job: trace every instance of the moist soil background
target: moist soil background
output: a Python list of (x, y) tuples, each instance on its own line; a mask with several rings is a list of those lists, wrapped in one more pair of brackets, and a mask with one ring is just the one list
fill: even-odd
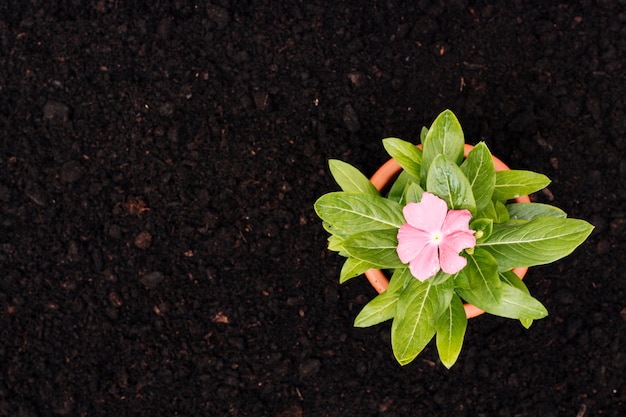
[[(237, 1), (11, 0), (0, 5), (0, 208), (0, 416), (43, 416), (623, 416), (626, 411), (626, 211), (626, 113), (626, 14), (624, 1), (461, 1)], [(342, 258), (326, 250), (326, 235), (312, 208), (318, 196), (337, 189), (326, 168), (329, 157), (345, 160), (371, 175), (387, 158), (380, 139), (391, 136), (417, 142), (421, 128), (447, 107), (457, 113), (469, 144), (482, 140), (512, 168), (545, 172), (554, 182), (533, 199), (554, 204), (597, 226), (591, 238), (570, 257), (549, 266), (532, 268), (525, 282), (551, 313), (527, 330), (514, 321), (487, 316), (471, 320), (459, 362), (449, 371), (441, 364), (432, 343), (411, 365), (399, 367), (391, 353), (388, 323), (370, 329), (353, 329), (354, 316), (375, 293), (363, 277), (338, 285)]]

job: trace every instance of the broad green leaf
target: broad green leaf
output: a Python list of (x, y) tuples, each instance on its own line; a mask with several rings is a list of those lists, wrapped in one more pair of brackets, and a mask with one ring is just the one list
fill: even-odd
[(429, 282), (431, 286), (435, 303), (434, 318), (436, 321), (440, 315), (447, 309), (454, 294), (454, 279), (452, 275), (440, 271), (435, 277), (429, 278)]
[(343, 247), (350, 257), (363, 261), (372, 265), (373, 267), (381, 269), (394, 268), (401, 268), (405, 266), (400, 260), (397, 254), (396, 248), (398, 243), (397, 238), (397, 230), (373, 230), (352, 235), (344, 240)]
[(344, 263), (341, 270), (340, 274), (340, 278), (339, 282), (343, 283), (350, 279), (362, 274), (369, 269), (373, 268), (373, 265), (361, 260), (350, 257), (348, 257)]
[(333, 177), (342, 190), (346, 192), (361, 192), (373, 195), (379, 195), (379, 194), (376, 188), (369, 180), (369, 179), (356, 168), (349, 164), (339, 160), (330, 159), (329, 162), (330, 171)]
[(349, 237), (349, 233), (336, 228), (326, 222), (322, 222), (323, 227), (330, 235), (327, 240), (328, 240), (328, 249), (332, 251), (338, 252), (342, 256), (348, 256), (343, 249), (343, 242), (348, 235)]
[(391, 319), (394, 317), (396, 310), (396, 305), (401, 294), (394, 292), (385, 291), (377, 296), (369, 302), (364, 307), (355, 319), (354, 326), (357, 327), (369, 327)]
[(534, 320), (533, 319), (525, 318), (520, 318), (519, 320), (523, 327), (527, 329), (530, 328)]
[(388, 229), (399, 229), (405, 222), (400, 204), (380, 196), (375, 196), (362, 193), (334, 192), (320, 197), (315, 203), (315, 211), (322, 220), (329, 223), (334, 227), (349, 233)]
[(448, 281), (453, 281), (453, 279), (451, 280), (452, 275), (446, 273), (442, 270), (439, 270), (435, 275), (427, 279), (431, 283), (431, 285), (440, 286), (440, 284), (446, 283)]
[(457, 293), (459, 289), (466, 290), (466, 291), (470, 290), (470, 287), (468, 275), (465, 271), (462, 270), (457, 273), (453, 275), (454, 287), (456, 292), (457, 290)]
[(446, 156), (458, 166), (463, 160), (464, 148), (464, 135), (460, 123), (454, 114), (449, 110), (444, 110), (435, 120), (431, 126), (422, 142), (423, 148), (423, 155), (421, 172), (422, 182), (424, 185), (430, 170), (430, 166), (437, 155), (442, 154)]
[(464, 307), (460, 298), (455, 293), (448, 306), (440, 316), (436, 323), (436, 343), (440, 359), (447, 368), (451, 368), (457, 360), (461, 350), (467, 325), (467, 319)]
[(464, 173), (470, 184), (476, 204), (477, 210), (479, 212), (490, 203), (496, 180), (496, 175), (491, 154), (484, 142), (481, 142), (472, 149), (463, 163), (460, 167), (462, 172)]
[(495, 209), (495, 205), (493, 201), (491, 201), (485, 206), (481, 209), (477, 211), (477, 215), (474, 217), (480, 218), (484, 218), (494, 220), (492, 221), (497, 222), (498, 218), (498, 217), (497, 213)]
[(386, 150), (397, 162), (401, 167), (418, 181), (420, 180), (421, 172), (420, 174), (422, 157), (422, 151), (413, 144), (409, 142), (396, 138), (387, 138), (383, 140), (383, 145)]
[(507, 283), (502, 282), (502, 296), (499, 303), (487, 305), (479, 307), (488, 313), (505, 318), (518, 319), (524, 321), (540, 319), (546, 317), (548, 313), (544, 306), (536, 299), (526, 292)]
[(403, 291), (396, 306), (396, 310), (391, 330), (391, 340), (394, 356), (401, 365), (405, 365), (411, 362), (424, 348), (435, 335), (435, 320), (434, 315), (437, 304), (432, 287), (427, 281), (421, 282), (415, 278)]
[[(530, 293), (528, 289), (524, 283), (516, 274), (511, 271), (507, 271), (499, 274), (502, 281), (530, 295)], [(520, 321), (523, 327), (528, 328), (533, 324), (533, 319), (521, 318)]]
[(439, 155), (432, 162), (427, 180), (427, 191), (434, 194), (446, 201), (449, 209), (453, 210), (468, 209), (474, 216), (476, 213), (476, 205), (470, 184), (468, 180), (458, 166), (447, 157), (443, 155)]
[(493, 229), (493, 220), (486, 218), (477, 218), (470, 221), (470, 229), (475, 231), (475, 237), (477, 241), (482, 241), (486, 239), (491, 233)]
[(415, 279), (410, 272), (409, 267), (395, 269), (393, 274), (389, 282), (389, 285), (387, 291), (394, 292), (399, 292), (403, 291), (410, 282)]
[(335, 227), (331, 224), (323, 220), (322, 225), (323, 227), (329, 234), (344, 238), (351, 234), (343, 230), (339, 229)]
[(423, 126), (420, 132), (420, 143), (422, 143), (423, 144), (426, 137), (428, 133), (428, 128), (427, 128), (424, 126)]
[(331, 251), (340, 252), (344, 251), (343, 245), (345, 238), (337, 235), (330, 235), (328, 238), (328, 249)]
[(396, 312), (396, 304), (402, 292), (411, 282), (415, 280), (408, 268), (397, 268), (394, 272), (389, 281), (389, 285), (386, 291), (379, 295), (371, 301), (363, 308), (356, 318), (354, 324), (357, 327), (367, 327), (392, 319)]
[(504, 223), (509, 221), (510, 220), (509, 213), (506, 206), (503, 202), (499, 201), (495, 201), (494, 205), (496, 216), (495, 222), (498, 223)]
[(533, 220), (540, 217), (550, 217), (563, 218), (567, 217), (566, 213), (557, 207), (545, 204), (537, 203), (515, 203), (506, 205), (511, 220)]
[(514, 272), (509, 270), (510, 271), (501, 272), (499, 273), (500, 279), (504, 282), (517, 288), (529, 294), (530, 293), (523, 280), (518, 277)]
[(495, 259), (486, 251), (476, 247), (473, 254), (466, 254), (467, 265), (459, 272), (455, 278), (456, 291), (463, 299), (481, 309), (485, 310), (485, 306), (497, 305), (502, 295), (502, 283), (498, 275), (498, 266)]
[(416, 203), (420, 201), (423, 193), (423, 189), (416, 183), (409, 183), (405, 190), (402, 200), (402, 204), (406, 205), (409, 202), (414, 202)]
[(530, 171), (518, 170), (496, 171), (496, 182), (492, 197), (494, 200), (505, 201), (533, 193), (542, 189), (549, 185), (551, 181), (544, 175)]
[(486, 240), (477, 244), (477, 246), (487, 251), (496, 259), (500, 271), (505, 271), (516, 267), (531, 266), (551, 263), (568, 255), (586, 239), (593, 230), (593, 226), (583, 220), (562, 218), (542, 217), (527, 222), (514, 224), (494, 224), (493, 232)]
[(408, 186), (414, 182), (411, 175), (404, 171), (401, 171), (397, 178), (394, 182), (389, 191), (388, 195), (388, 199), (402, 204), (405, 191)]

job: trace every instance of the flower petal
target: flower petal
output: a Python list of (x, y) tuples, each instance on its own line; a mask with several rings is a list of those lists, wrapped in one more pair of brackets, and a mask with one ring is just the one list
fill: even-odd
[(458, 254), (464, 249), (473, 248), (476, 244), (476, 240), (474, 234), (469, 228), (469, 221), (471, 218), (471, 213), (467, 210), (450, 210), (447, 215), (442, 228), (443, 238), (439, 246), (440, 262), (442, 270), (447, 273), (452, 274), (457, 273), (466, 266), (467, 260)]
[(410, 262), (409, 267), (412, 275), (420, 281), (424, 281), (433, 276), (440, 270), (440, 266), (437, 246), (432, 244), (427, 244), (414, 259)]
[(471, 248), (475, 247), (476, 241), (474, 234), (470, 231), (457, 231), (445, 236), (444, 237), (440, 245), (440, 252), (448, 251), (457, 254), (464, 249)]
[(447, 207), (446, 202), (434, 195), (427, 192), (423, 192), (421, 201), (418, 203), (409, 202), (403, 209), (403, 213), (406, 220), (413, 227), (429, 232), (439, 232), (445, 220), (447, 212)]
[(430, 237), (428, 233), (422, 230), (416, 228), (408, 224), (404, 224), (398, 231), (398, 245), (396, 250), (401, 261), (406, 264), (412, 261), (430, 241)]
[(458, 272), (466, 266), (467, 262), (465, 258), (450, 250), (446, 250), (444, 245), (440, 245), (440, 263), (441, 269), (445, 272), (449, 274), (454, 274)]
[(469, 226), (469, 222), (471, 218), (471, 213), (467, 210), (452, 210), (448, 211), (441, 230), (444, 235), (450, 234), (457, 231), (470, 231)]

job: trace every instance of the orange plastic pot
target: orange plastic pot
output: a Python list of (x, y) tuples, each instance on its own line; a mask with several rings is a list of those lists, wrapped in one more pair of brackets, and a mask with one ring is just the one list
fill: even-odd
[[(390, 184), (401, 171), (401, 167), (394, 159), (390, 159), (378, 169), (370, 179), (371, 183), (380, 191)], [(382, 270), (375, 269), (370, 269), (364, 273), (372, 286), (378, 293), (384, 292), (388, 288), (389, 280)], [(481, 315), (484, 311), (470, 304), (463, 304), (468, 318), (472, 318)], [(509, 170), (510, 168), (500, 160), (492, 155), (494, 166), (496, 171), (500, 171)], [(513, 269), (513, 272), (521, 279), (523, 279), (528, 269), (527, 267)], [(530, 203), (529, 196), (521, 196), (514, 200), (519, 203)], [(473, 148), (472, 145), (465, 144), (464, 154), (465, 158)]]

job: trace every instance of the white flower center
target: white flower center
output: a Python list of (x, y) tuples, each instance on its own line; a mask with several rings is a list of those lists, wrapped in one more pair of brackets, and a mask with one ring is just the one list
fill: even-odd
[(436, 245), (438, 245), (441, 243), (442, 239), (442, 237), (440, 232), (435, 232), (437, 233), (432, 233), (431, 238), (431, 242)]

